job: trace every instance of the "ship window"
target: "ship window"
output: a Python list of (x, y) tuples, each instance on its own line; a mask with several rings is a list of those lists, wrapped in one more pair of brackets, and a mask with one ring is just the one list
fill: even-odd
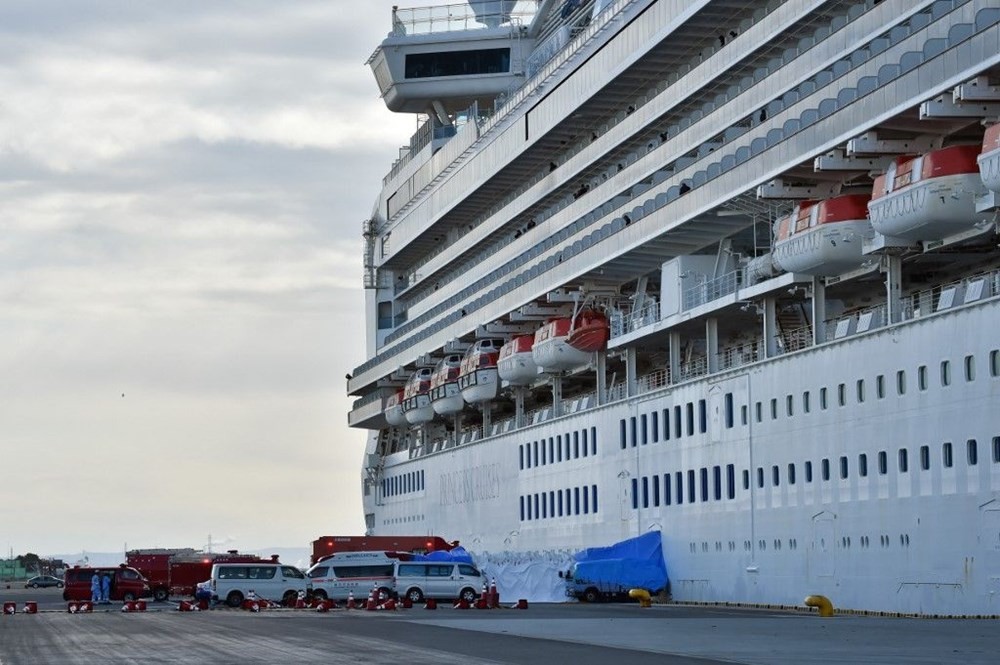
[(878, 399), (883, 399), (885, 396), (885, 381), (884, 376), (880, 374), (876, 378), (876, 395)]
[(670, 440), (671, 436), (670, 421), (670, 412), (668, 407), (662, 410), (663, 425), (664, 435), (664, 440), (666, 441)]
[[(580, 432), (574, 432), (573, 440), (572, 457), (573, 459), (579, 458), (580, 452)], [(586, 437), (586, 430), (583, 431), (584, 437)], [(569, 457), (569, 453), (567, 453), (567, 457)]]
[(532, 503), (531, 499), (531, 495), (527, 495), (529, 496), (523, 497), (527, 500), (525, 501), (527, 508), (527, 520), (530, 521), (533, 519)]
[(926, 470), (930, 469), (929, 446), (925, 445), (920, 447), (920, 463), (921, 469)]
[(899, 370), (896, 375), (897, 391), (897, 395), (902, 395), (906, 393), (906, 377), (905, 370)]
[(786, 412), (789, 417), (793, 416), (793, 395), (786, 395)]
[(580, 487), (574, 488), (574, 514), (579, 516), (580, 512)]
[(645, 413), (640, 416), (640, 425), (641, 441), (642, 445), (646, 445), (648, 443), (647, 436), (647, 417)]
[(968, 383), (975, 380), (975, 360), (973, 355), (967, 355), (964, 360), (965, 379)]
[(731, 392), (725, 394), (724, 406), (725, 412), (725, 426), (727, 429), (734, 427), (734, 412), (733, 395)]
[[(585, 429), (582, 433), (582, 453), (583, 457), (588, 457), (588, 447), (587, 430)], [(575, 454), (575, 457), (579, 458), (579, 454)]]
[(989, 355), (990, 361), (990, 370), (991, 376), (996, 377), (1000, 376), (1000, 350), (992, 350)]
[(523, 494), (520, 498), (520, 520), (525, 522), (525, 502)]
[(949, 386), (951, 381), (950, 372), (950, 363), (947, 359), (941, 362), (940, 367), (940, 381), (942, 386)]
[(633, 478), (631, 482), (632, 494), (632, 507), (635, 511), (639, 506), (638, 489), (638, 478)]
[(630, 442), (632, 447), (635, 447), (637, 444), (637, 419), (633, 415), (630, 419)]
[(805, 390), (802, 394), (802, 403), (803, 413), (809, 413), (811, 408), (810, 403), (810, 392)]
[(705, 399), (700, 399), (698, 404), (699, 420), (699, 433), (707, 433), (707, 404)]
[(556, 436), (556, 462), (563, 462), (563, 455), (562, 434)]
[(591, 432), (590, 442), (591, 452), (592, 456), (597, 454), (597, 434), (596, 427), (591, 427), (590, 434)]
[(495, 48), (445, 52), (407, 54), (405, 59), (404, 78), (409, 79), (450, 76), (470, 76), (475, 75), (505, 73), (510, 71), (510, 48)]
[(992, 438), (993, 462), (996, 463), (1000, 463), (1000, 436)]
[(825, 458), (821, 460), (821, 477), (823, 481), (830, 481), (830, 466), (829, 459)]
[(671, 482), (671, 474), (668, 472), (663, 475), (663, 501), (664, 505), (671, 505), (672, 501)]
[(787, 479), (789, 485), (794, 485), (796, 481), (796, 474), (794, 462), (787, 465)]
[(898, 464), (899, 472), (904, 473), (908, 472), (908, 452), (906, 448), (901, 448), (898, 452)]
[(749, 490), (750, 484), (749, 474), (749, 470), (744, 469), (742, 473), (743, 487), (744, 490)]
[(813, 469), (811, 460), (804, 463), (805, 481), (807, 483), (811, 483), (813, 480)]
[(886, 451), (880, 451), (878, 454), (878, 462), (879, 474), (884, 475), (887, 473), (887, 455)]
[(652, 442), (654, 443), (658, 442), (659, 438), (659, 425), (658, 414), (654, 412), (650, 414), (651, 436)]
[(591, 487), (591, 495), (592, 499), (591, 506), (593, 514), (598, 512), (598, 496), (597, 485), (593, 484)]
[(838, 404), (842, 407), (846, 405), (846, 386), (843, 382), (838, 385)]
[(758, 488), (764, 488), (764, 471), (762, 467), (758, 467), (757, 472), (757, 484)]
[(845, 456), (841, 456), (839, 461), (840, 465), (840, 478), (845, 480), (848, 476), (848, 470), (849, 472), (848, 463), (848, 458)]
[(538, 466), (539, 458), (538, 445), (538, 441), (533, 441), (533, 464), (536, 468)]
[(953, 455), (952, 446), (951, 442), (945, 442), (942, 447), (942, 460), (944, 468), (951, 468), (953, 465)]
[(583, 503), (583, 513), (588, 515), (589, 511), (589, 495), (585, 486), (582, 493)]
[(687, 471), (688, 479), (687, 477), (688, 492), (688, 503), (694, 503), (696, 500), (696, 488), (695, 471), (692, 469)]
[(727, 464), (727, 499), (735, 499), (735, 469), (733, 464)]
[(828, 406), (827, 396), (828, 392), (826, 387), (822, 387), (820, 390), (820, 406), (821, 410), (827, 410)]
[(755, 417), (757, 422), (762, 422), (762, 403), (758, 401), (755, 405)]
[(858, 455), (858, 472), (861, 477), (867, 477), (868, 473), (867, 466), (867, 456), (864, 452)]
[(654, 507), (658, 507), (660, 504), (660, 493), (659, 476), (655, 475), (650, 477), (652, 488), (652, 502)]
[(777, 419), (777, 399), (773, 397), (770, 401), (770, 416), (772, 420)]
[(539, 494), (535, 493), (533, 497), (535, 519), (540, 519), (539, 504)]
[(542, 518), (548, 518), (548, 498), (545, 492), (541, 492)]
[(680, 405), (676, 405), (674, 408), (674, 430), (675, 438), (680, 438), (682, 435), (682, 409)]
[(625, 419), (620, 419), (620, 445), (621, 449), (625, 449), (627, 445), (626, 434), (626, 423)]
[(650, 498), (648, 477), (642, 477), (642, 508), (649, 508), (649, 498)]
[(561, 517), (564, 515), (564, 496), (562, 490), (557, 490), (557, 502), (558, 516)]
[(708, 469), (704, 467), (700, 469), (700, 470), (701, 502), (707, 502), (709, 497), (708, 478)]
[(693, 436), (695, 428), (694, 419), (694, 403), (689, 401), (686, 405), (686, 426), (687, 436)]
[(721, 500), (722, 496), (721, 466), (713, 466), (713, 478), (714, 500)]
[(676, 504), (683, 504), (683, 495), (684, 497), (683, 488), (683, 473), (679, 471), (675, 473), (676, 495)]
[(745, 426), (748, 424), (748, 405), (741, 405), (741, 424)]
[[(546, 441), (543, 439), (540, 446), (541, 450), (541, 465), (547, 465), (547, 450)], [(550, 437), (548, 442), (550, 446), (552, 441)]]
[(918, 367), (918, 387), (921, 392), (927, 390), (927, 368), (924, 364)]
[(863, 403), (865, 400), (865, 386), (864, 379), (859, 379), (856, 383), (856, 395), (858, 403)]
[(780, 473), (778, 465), (772, 465), (772, 485), (776, 487), (780, 485)]

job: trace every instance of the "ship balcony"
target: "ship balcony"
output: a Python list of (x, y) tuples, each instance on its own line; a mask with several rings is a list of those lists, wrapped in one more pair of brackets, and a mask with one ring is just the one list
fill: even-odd
[(496, 96), (509, 93), (522, 85), (524, 61), (533, 49), (534, 40), (525, 36), (525, 26), (533, 16), (533, 3), (518, 3), (528, 8), (514, 13), (514, 3), (497, 1), (481, 3), (419, 8), (393, 9), (393, 30), (368, 60), (387, 107), (393, 112), (426, 113), (436, 102), (449, 113), (469, 107), (474, 102), (490, 108)]
[(386, 396), (380, 391), (375, 391), (355, 401), (348, 415), (348, 426), (363, 429), (382, 429), (388, 427), (388, 423), (385, 418)]

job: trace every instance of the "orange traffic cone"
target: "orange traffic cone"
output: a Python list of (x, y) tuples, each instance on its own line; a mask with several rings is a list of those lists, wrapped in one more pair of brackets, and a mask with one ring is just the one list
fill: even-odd
[(353, 594), (353, 591), (350, 591), (348, 597), (346, 609), (350, 610), (351, 609), (356, 609), (357, 607)]
[(500, 608), (500, 600), (495, 578), (492, 578), (489, 593), (489, 603), (491, 608)]
[(374, 597), (374, 592), (375, 592), (374, 588), (370, 592), (366, 604), (365, 609), (369, 611), (375, 610), (377, 606)]

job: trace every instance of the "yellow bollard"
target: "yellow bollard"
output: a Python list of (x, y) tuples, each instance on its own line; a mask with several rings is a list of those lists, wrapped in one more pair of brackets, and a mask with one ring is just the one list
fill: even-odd
[(651, 600), (649, 592), (643, 589), (637, 588), (633, 588), (628, 592), (629, 598), (638, 599), (641, 607), (646, 608), (651, 607)]
[(820, 595), (810, 595), (804, 599), (804, 604), (809, 607), (816, 607), (819, 611), (819, 616), (824, 617), (830, 617), (834, 616), (834, 609), (830, 600), (824, 596)]

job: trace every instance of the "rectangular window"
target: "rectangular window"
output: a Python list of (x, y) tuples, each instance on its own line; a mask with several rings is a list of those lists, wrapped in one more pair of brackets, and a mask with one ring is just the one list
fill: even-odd
[(748, 424), (748, 405), (741, 405), (741, 424), (745, 426)]
[(532, 500), (531, 494), (527, 496), (522, 498), (526, 499), (527, 509), (527, 520), (533, 520), (532, 502), (531, 498)]
[(649, 487), (648, 477), (643, 476), (642, 481), (642, 508), (649, 508), (649, 500), (650, 496)]
[(574, 514), (579, 516), (580, 512), (580, 487), (575, 487), (577, 488), (573, 488), (574, 506)]
[(696, 500), (696, 485), (695, 470), (692, 469), (687, 471), (688, 497), (688, 503), (694, 503)]
[(638, 479), (639, 478), (633, 478), (631, 482), (632, 492), (632, 506), (633, 510), (637, 510), (639, 506)]
[[(543, 439), (541, 442), (541, 463), (543, 466), (547, 464), (547, 452), (546, 441)], [(551, 449), (552, 440), (550, 436), (548, 443), (549, 443), (549, 449)]]
[(742, 472), (742, 482), (744, 490), (749, 490), (750, 485), (749, 470), (745, 469)]
[(840, 479), (847, 479), (848, 475), (848, 458), (845, 456), (841, 456), (839, 460), (840, 464)]
[(929, 470), (930, 466), (929, 446), (923, 444), (919, 450), (920, 466), (922, 470)]
[(827, 387), (822, 387), (820, 390), (820, 406), (821, 410), (825, 410), (828, 408), (827, 391)]
[(777, 399), (773, 397), (770, 401), (770, 418), (773, 420), (777, 418)]
[(535, 493), (533, 496), (534, 511), (535, 519), (540, 519), (541, 514), (539, 508), (539, 494)]
[(520, 501), (520, 520), (525, 521), (526, 514), (525, 507), (525, 498), (523, 495), (519, 497)]
[(945, 387), (949, 386), (951, 381), (950, 372), (950, 363), (947, 359), (941, 362), (940, 367), (940, 381), (942, 386)]
[(664, 505), (671, 505), (672, 501), (671, 473), (667, 473), (663, 474), (663, 499)]
[(627, 446), (626, 425), (626, 419), (620, 419), (620, 445), (621, 449), (625, 450)]
[(796, 481), (796, 471), (794, 462), (787, 465), (787, 480), (789, 485), (794, 485)]
[(802, 395), (802, 403), (803, 413), (809, 413), (811, 408), (810, 403), (810, 391), (805, 391)]
[(755, 418), (758, 423), (762, 421), (762, 403), (759, 401), (755, 403)]
[(707, 433), (707, 403), (705, 399), (700, 399), (698, 403), (699, 431), (701, 433)]
[(555, 496), (556, 492), (554, 490), (550, 490), (548, 495), (549, 517), (556, 517), (556, 503)]
[(541, 495), (542, 511), (542, 517), (546, 519), (548, 518), (548, 497), (546, 493), (542, 491)]
[[(563, 438), (561, 434), (556, 436), (556, 451), (557, 455), (556, 462), (563, 462)], [(568, 434), (567, 437), (568, 440)]]
[(838, 386), (838, 404), (842, 407), (846, 405), (846, 384), (840, 383)]
[(727, 472), (727, 499), (735, 499), (735, 469), (733, 464), (728, 464), (726, 468)]
[(670, 419), (670, 411), (668, 407), (662, 410), (663, 425), (664, 435), (664, 440), (666, 441), (670, 440), (671, 436)]
[(975, 361), (974, 356), (970, 355), (966, 355), (964, 361), (965, 379), (968, 383), (975, 380)]
[(597, 436), (596, 426), (590, 427), (590, 443), (591, 455), (597, 456), (597, 447), (598, 443)]
[(823, 481), (830, 481), (830, 466), (829, 459), (823, 458), (821, 461), (821, 477)]
[(683, 488), (683, 473), (679, 471), (675, 473), (676, 495), (676, 503), (679, 505), (684, 503), (683, 499), (684, 495)]
[(793, 410), (793, 396), (789, 394), (786, 397), (786, 414), (789, 418), (794, 415)]
[(858, 455), (858, 469), (860, 477), (866, 477), (868, 473), (867, 466), (867, 456), (864, 452)]
[(643, 413), (640, 417), (640, 429), (641, 445), (647, 445), (648, 442), (647, 437), (647, 415)]
[(906, 392), (906, 375), (904, 370), (899, 370), (896, 375), (897, 391), (897, 395), (904, 395)]
[(686, 428), (687, 436), (693, 436), (695, 431), (694, 412), (694, 403), (689, 401), (686, 405)]
[(856, 395), (858, 403), (863, 403), (865, 400), (865, 384), (864, 379), (859, 379), (856, 383)]
[(927, 368), (924, 364), (918, 367), (918, 389), (921, 391), (926, 391), (928, 386), (927, 377)]
[(724, 411), (725, 427), (728, 429), (734, 427), (734, 410), (733, 395), (731, 392), (725, 394), (724, 403)]
[(522, 470), (524, 469), (524, 446), (522, 443), (519, 447), (519, 469)]
[(679, 404), (674, 407), (674, 432), (675, 438), (680, 438), (682, 435), (682, 428), (683, 424), (682, 419), (682, 408)]
[[(573, 453), (572, 457), (575, 459), (578, 459), (580, 455), (580, 441), (579, 432), (574, 432), (573, 443)], [(583, 430), (584, 445), (586, 448), (586, 430)]]
[(878, 399), (884, 399), (885, 395), (885, 379), (884, 375), (879, 374), (876, 378), (876, 394)]
[(1000, 463), (1000, 436), (996, 436), (992, 440), (993, 462), (996, 463)]
[(804, 463), (805, 479), (805, 483), (811, 483), (813, 480), (813, 470), (811, 461), (807, 461)]
[(951, 468), (953, 465), (953, 459), (952, 442), (945, 442), (942, 447), (942, 460), (944, 468)]
[(901, 448), (898, 452), (898, 468), (900, 473), (904, 473), (908, 472), (908, 454), (907, 449)]
[(655, 475), (650, 477), (652, 488), (652, 502), (654, 507), (658, 507), (660, 504), (660, 493), (659, 476)]
[(564, 514), (564, 496), (562, 490), (558, 490), (557, 493), (558, 515), (561, 518)]
[(884, 476), (887, 472), (887, 455), (886, 451), (880, 451), (878, 454), (878, 460), (879, 474)]
[(722, 496), (722, 491), (721, 466), (713, 466), (713, 480), (714, 500), (721, 500)]
[(758, 467), (757, 472), (757, 484), (758, 488), (764, 488), (764, 471), (762, 467)]
[(537, 467), (539, 464), (538, 442), (537, 440), (533, 442), (533, 466)]
[(589, 494), (585, 486), (582, 493), (583, 497), (583, 513), (588, 515), (589, 511)]
[(992, 377), (996, 377), (1000, 376), (1000, 350), (992, 350), (989, 355), (990, 373)]
[(780, 474), (778, 465), (772, 465), (772, 485), (776, 487), (780, 485)]
[(630, 442), (632, 447), (635, 447), (637, 444), (637, 422), (636, 417), (632, 416), (629, 420), (630, 420)]
[(652, 442), (654, 443), (658, 442), (659, 438), (659, 425), (658, 414), (654, 412), (650, 414), (651, 434)]
[(598, 494), (597, 485), (593, 484), (591, 487), (591, 505), (592, 513), (598, 513)]
[(701, 500), (701, 502), (707, 502), (709, 498), (708, 475), (708, 470), (706, 467), (700, 469)]

